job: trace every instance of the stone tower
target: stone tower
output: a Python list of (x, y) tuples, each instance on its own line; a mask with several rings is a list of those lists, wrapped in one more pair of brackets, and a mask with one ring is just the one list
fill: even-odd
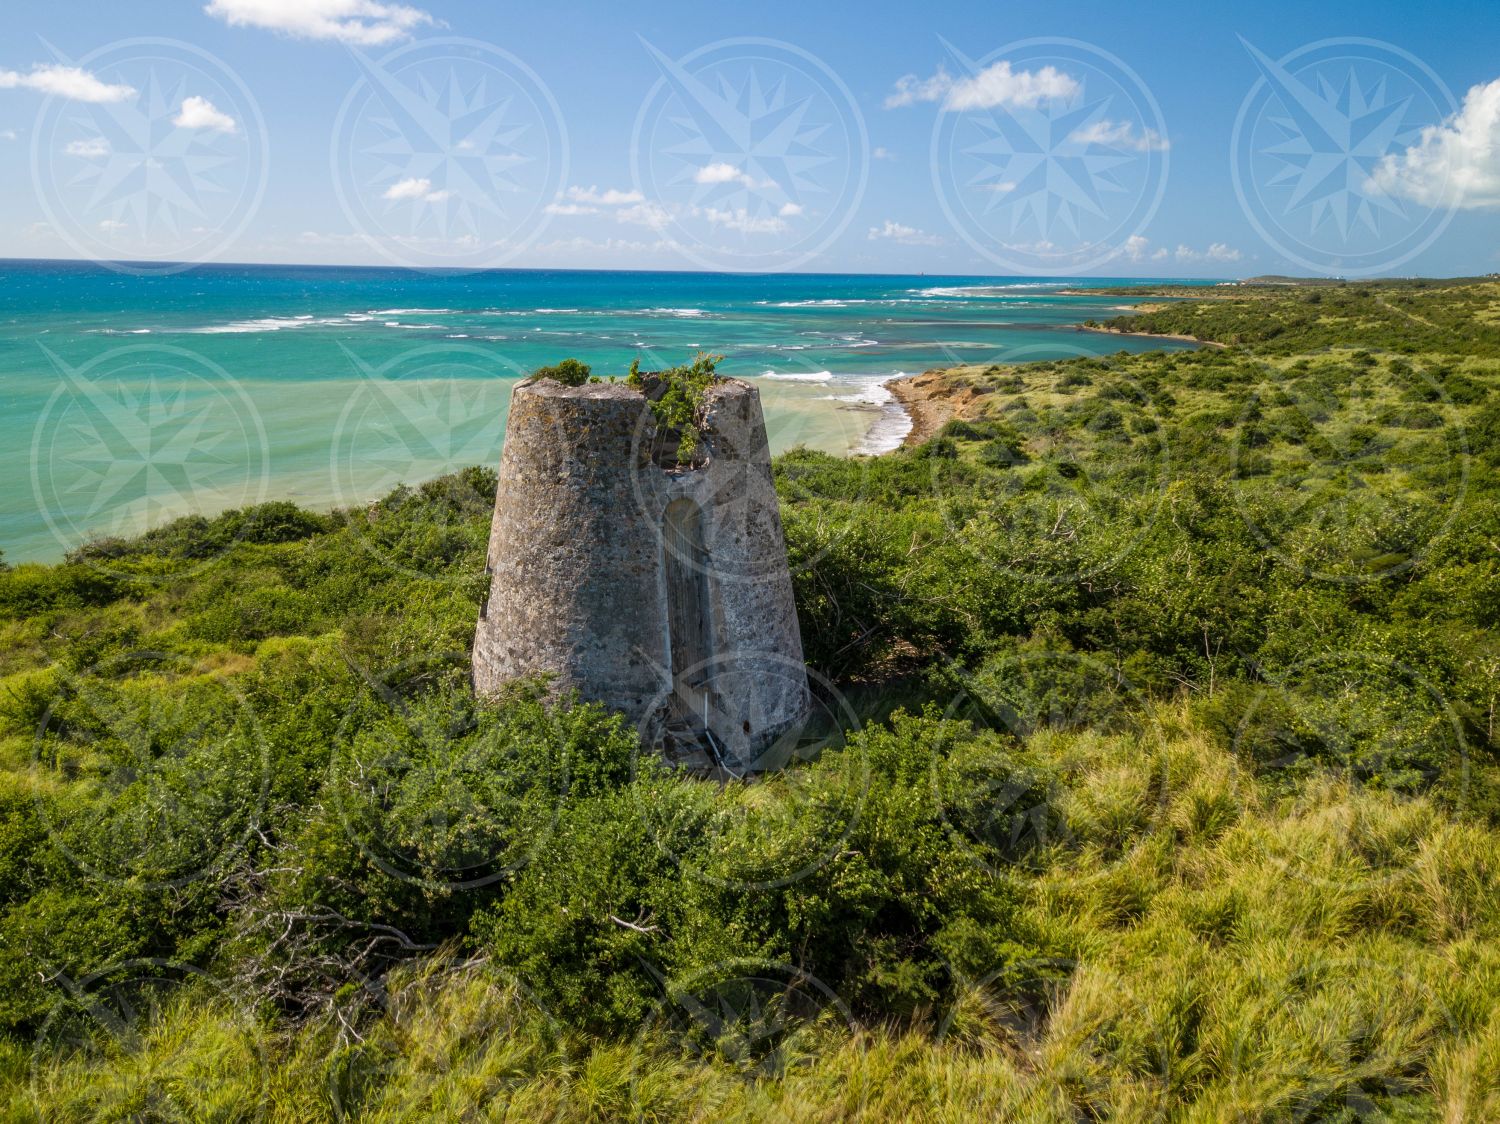
[(703, 439), (690, 467), (679, 466), (676, 434), (658, 431), (645, 394), (622, 383), (593, 383), (576, 387), (545, 379), (517, 386), (511, 402), (487, 558), (491, 587), (477, 627), (473, 656), (475, 687), (492, 694), (508, 680), (545, 673), (554, 687), (604, 704), (640, 726), (645, 742), (688, 764), (740, 773), (783, 765), (788, 741), (805, 721), (810, 701), (763, 416), (756, 388), (740, 380), (722, 379), (708, 387), (701, 426)]

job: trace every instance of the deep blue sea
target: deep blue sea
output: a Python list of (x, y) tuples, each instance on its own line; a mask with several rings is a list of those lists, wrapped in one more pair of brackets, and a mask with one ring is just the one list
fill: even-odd
[(1121, 299), (1063, 293), (1128, 282), (1126, 278), (1085, 280), (863, 275), (752, 275), (519, 270), (457, 275), (365, 268), (210, 266), (164, 276), (142, 276), (84, 263), (0, 262), (0, 549), (8, 562), (54, 559), (93, 536), (134, 533), (186, 512), (209, 513), (277, 497), (321, 507), (359, 503), (465, 465), (497, 462), (509, 395), (517, 379), (537, 366), (576, 356), (600, 374), (623, 373), (637, 356), (646, 370), (683, 361), (702, 349), (724, 355), (721, 371), (757, 381), (774, 450), (803, 444), (837, 453), (877, 452), (900, 441), (907, 423), (880, 383), (899, 374), (958, 364), (1021, 361), (1181, 345), (1078, 331), (1073, 324), (1116, 314)]

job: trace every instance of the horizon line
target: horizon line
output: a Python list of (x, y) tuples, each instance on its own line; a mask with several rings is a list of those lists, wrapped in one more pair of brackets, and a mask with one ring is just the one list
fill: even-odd
[[(932, 271), (825, 270), (739, 271), (657, 267), (647, 268), (626, 268), (603, 266), (498, 266), (467, 268), (434, 265), (423, 267), (395, 264), (295, 262), (253, 262), (225, 261), (189, 262), (149, 259), (112, 259), (0, 256), (0, 266), (11, 264), (59, 264), (100, 267), (123, 266), (149, 267), (164, 270), (177, 266), (183, 273), (200, 268), (270, 268), (376, 270), (426, 274), (466, 275), (508, 272), (654, 273), (738, 277), (849, 276), (892, 277), (930, 276), (960, 278), (1007, 278), (1068, 281), (1090, 280), (1109, 281), (1118, 280), (1240, 282), (1251, 278), (1222, 275), (1204, 276), (1130, 274), (1018, 274)], [(1306, 275), (1308, 280), (1345, 280), (1321, 275)]]

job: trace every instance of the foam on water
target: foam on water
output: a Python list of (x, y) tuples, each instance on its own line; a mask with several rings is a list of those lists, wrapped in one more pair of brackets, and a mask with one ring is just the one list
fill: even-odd
[[(684, 362), (705, 348), (723, 356), (722, 372), (758, 380), (774, 449), (802, 444), (831, 453), (874, 452), (899, 445), (910, 423), (883, 384), (900, 373), (1019, 353), (1032, 360), (1179, 344), (1077, 333), (1073, 324), (1114, 315), (1122, 298), (1052, 295), (1067, 279), (502, 271), (452, 275), (407, 270), (210, 266), (144, 280), (79, 263), (0, 262), (0, 483), (0, 546), (7, 562), (55, 559), (93, 533), (134, 530), (174, 512), (216, 510), (296, 494), (308, 503), (365, 502), (389, 489), (499, 457), (509, 390), (517, 374), (573, 356), (603, 375), (622, 374), (637, 355), (648, 368)], [(160, 455), (175, 458), (169, 472), (154, 462), (157, 446), (132, 444), (89, 412), (107, 401), (154, 426), (190, 421), (194, 444), (162, 443)], [(69, 405), (80, 383), (62, 381), (40, 341), (105, 392)], [(102, 455), (120, 466), (121, 487), (101, 509), (95, 469)], [(370, 369), (412, 390), (365, 409)], [(1005, 321), (1005, 310), (1025, 304), (1025, 324)], [(474, 359), (476, 349), (494, 354), (492, 370)], [(397, 402), (410, 415), (407, 426), (389, 413)], [(338, 474), (347, 460), (357, 487)]]

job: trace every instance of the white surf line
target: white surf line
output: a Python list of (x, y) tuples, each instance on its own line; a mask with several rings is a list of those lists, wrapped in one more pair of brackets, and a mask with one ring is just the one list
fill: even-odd
[(872, 385), (870, 400), (879, 406), (880, 414), (871, 424), (861, 442), (853, 451), (856, 455), (878, 455), (900, 448), (914, 427), (914, 418), (889, 389), (887, 383), (906, 377), (905, 371), (896, 374)]

